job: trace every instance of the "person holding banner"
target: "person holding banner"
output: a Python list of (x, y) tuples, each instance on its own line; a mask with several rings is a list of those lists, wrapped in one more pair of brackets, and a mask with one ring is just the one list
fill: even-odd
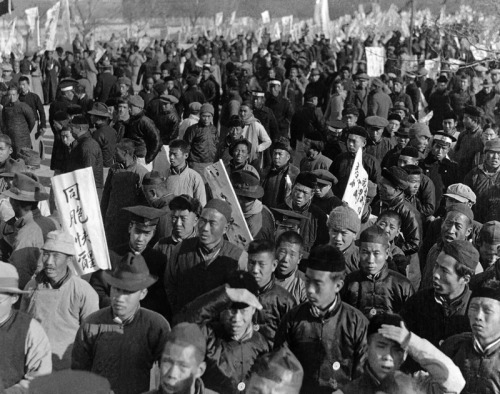
[(80, 325), (91, 314), (99, 309), (97, 292), (86, 281), (75, 275), (72, 267), (76, 254), (74, 237), (63, 229), (47, 233), (47, 239), (42, 248), (42, 259), (43, 269), (24, 287), (29, 293), (22, 296), (20, 310), (28, 313), (39, 321), (47, 334), (52, 348), (52, 356), (53, 370), (56, 371), (70, 368), (71, 362), (71, 353), (76, 334)]

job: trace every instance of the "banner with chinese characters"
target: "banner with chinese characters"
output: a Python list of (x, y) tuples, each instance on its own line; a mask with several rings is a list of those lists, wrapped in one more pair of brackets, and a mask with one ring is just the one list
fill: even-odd
[(56, 176), (51, 179), (56, 205), (59, 213), (63, 228), (74, 236), (76, 253), (75, 266), (76, 273), (80, 275), (91, 273), (100, 269), (111, 269), (111, 266), (101, 213), (92, 168), (87, 168)]
[(205, 168), (205, 177), (214, 197), (225, 201), (232, 207), (232, 221), (229, 226), (227, 234), (229, 241), (247, 250), (249, 244), (253, 239), (236, 196), (228, 175), (222, 160), (218, 160), (220, 161)]
[(378, 77), (384, 73), (385, 57), (385, 49), (382, 47), (365, 47), (367, 63), (367, 73), (369, 77)]
[(349, 178), (342, 200), (348, 204), (348, 206), (355, 210), (359, 217), (361, 218), (366, 200), (368, 189), (368, 174), (362, 164), (362, 149), (358, 149)]

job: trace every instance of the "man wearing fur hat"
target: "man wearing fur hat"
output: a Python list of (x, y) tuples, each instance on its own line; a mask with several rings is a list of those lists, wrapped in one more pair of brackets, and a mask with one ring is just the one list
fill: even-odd
[(146, 297), (149, 287), (159, 279), (150, 273), (143, 257), (132, 253), (127, 253), (113, 271), (104, 273), (104, 278), (111, 287), (110, 295), (111, 299), (111, 306), (102, 309), (90, 315), (83, 323), (77, 332), (72, 354), (71, 369), (91, 371), (108, 379), (115, 394), (134, 394), (149, 391), (150, 379), (150, 372), (154, 362), (159, 361), (165, 341), (170, 330), (170, 325), (162, 316), (157, 313), (141, 307), (139, 302)]
[(74, 243), (74, 236), (62, 230), (49, 232), (47, 239), (42, 248), (42, 270), (27, 284), (26, 289), (30, 292), (22, 297), (20, 310), (28, 313), (41, 322), (49, 338), (52, 349), (53, 370), (69, 369), (71, 363), (70, 356), (76, 333), (80, 325), (89, 315), (98, 310), (98, 295), (87, 282), (74, 274), (71, 267), (76, 254)]

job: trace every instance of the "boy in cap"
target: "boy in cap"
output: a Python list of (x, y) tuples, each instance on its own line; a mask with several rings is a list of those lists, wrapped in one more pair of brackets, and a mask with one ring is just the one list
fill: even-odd
[(458, 164), (462, 174), (467, 174), (473, 167), (474, 158), (476, 153), (480, 151), (483, 147), (481, 139), (481, 126), (484, 113), (480, 108), (473, 106), (466, 106), (463, 112), (463, 121), (465, 129), (458, 137), (453, 154), (453, 158)]
[(384, 231), (377, 226), (372, 226), (361, 232), (359, 240), (359, 269), (347, 275), (341, 294), (342, 299), (347, 303), (358, 309), (369, 319), (383, 312), (392, 313), (399, 313), (403, 307), (404, 303), (413, 295), (414, 290), (409, 280), (399, 273), (389, 269), (388, 262), (390, 255), (390, 245), (389, 240)]
[(369, 137), (369, 139), (365, 149), (366, 153), (371, 155), (381, 162), (387, 153), (393, 146), (391, 139), (386, 137), (383, 135), (385, 127), (389, 124), (386, 118), (383, 118), (379, 116), (370, 116), (365, 119), (365, 124)]
[(102, 152), (103, 160), (103, 166), (109, 169), (113, 164), (117, 140), (116, 131), (108, 124), (112, 116), (106, 104), (96, 102), (87, 114), (90, 115), (90, 122), (95, 127), (95, 131), (92, 133), (92, 137), (98, 142)]
[(73, 273), (71, 266), (74, 262), (76, 252), (74, 244), (74, 237), (64, 230), (58, 230), (47, 233), (47, 239), (42, 248), (41, 262), (43, 268), (34, 278), (28, 282), (25, 289), (29, 291), (21, 300), (20, 310), (30, 314), (40, 322), (44, 328), (51, 343), (53, 370), (60, 370), (69, 368), (71, 363), (70, 356), (76, 333), (83, 320), (98, 309), (98, 295), (87, 282)]
[(341, 120), (334, 120), (327, 123), (325, 147), (322, 153), (327, 157), (332, 160), (339, 154), (347, 151), (346, 143), (342, 139), (342, 132), (345, 127), (346, 129), (346, 123)]
[(333, 208), (342, 205), (342, 201), (338, 197), (334, 195), (332, 189), (334, 185), (338, 182), (335, 176), (328, 171), (323, 169), (317, 169), (311, 172), (317, 177), (317, 186), (314, 192), (314, 196), (312, 202), (314, 204), (326, 213), (329, 214)]
[(478, 287), (488, 280), (493, 279), (498, 280), (500, 277), (499, 265), (500, 267), (500, 222), (496, 221), (489, 221), (491, 222), (484, 223), (477, 240), (477, 245), (480, 257), (480, 262), (484, 270), (485, 271), (476, 275), (472, 278), (470, 287), (474, 289)]
[(168, 146), (171, 140), (178, 138), (179, 130), (179, 116), (175, 107), (179, 100), (174, 96), (164, 93), (159, 98), (159, 112), (151, 116), (160, 133), (161, 142), (164, 146)]
[(426, 124), (422, 123), (414, 123), (410, 128), (410, 140), (407, 146), (411, 146), (417, 149), (419, 153), (419, 159), (423, 159), (427, 156), (427, 151), (430, 140), (432, 138), (432, 134), (430, 132), (429, 128)]
[(408, 393), (459, 393), (465, 385), (465, 381), (459, 368), (454, 364), (452, 360), (443, 353), (434, 345), (407, 329), (401, 317), (397, 314), (386, 313), (375, 316), (370, 322), (367, 334), (368, 338), (367, 361), (362, 375), (341, 390), (346, 394), (373, 394), (381, 392), (383, 380), (398, 372), (408, 355), (419, 365), (420, 369), (424, 369), (428, 374), (415, 374), (415, 376), (408, 377), (409, 383), (405, 388)]
[(464, 333), (456, 335), (446, 340), (442, 346), (443, 352), (451, 358), (466, 378), (466, 384), (462, 394), (497, 392), (500, 385), (500, 354), (499, 350), (500, 336), (498, 328), (500, 324), (500, 282), (491, 279), (472, 293), (468, 311), (468, 316), (472, 333)]
[[(301, 393), (330, 393), (342, 387), (361, 374), (366, 354), (366, 334), (368, 322), (361, 312), (343, 302), (338, 294), (343, 285), (345, 276), (345, 259), (339, 250), (329, 245), (322, 245), (312, 249), (307, 262), (306, 278), (306, 287), (308, 302), (303, 303), (291, 310), (282, 321), (275, 338), (275, 349), (285, 345), (292, 351), (304, 368), (304, 379)], [(305, 336), (313, 340), (304, 340)]]
[(91, 371), (108, 379), (115, 394), (129, 394), (146, 392), (149, 388), (151, 366), (160, 359), (164, 343), (167, 335), (170, 331), (170, 325), (162, 316), (157, 313), (141, 307), (139, 302), (146, 297), (149, 287), (157, 281), (157, 277), (150, 274), (143, 257), (129, 252), (111, 272), (104, 272), (104, 278), (111, 287), (110, 295), (111, 299), (111, 306), (102, 309), (88, 316), (77, 332), (72, 354), (71, 369)]
[(436, 201), (435, 203), (436, 194), (433, 183), (428, 177), (423, 174), (422, 168), (417, 165), (408, 165), (404, 167), (404, 169), (408, 175), (408, 180), (409, 186), (405, 191), (405, 198), (421, 213), (423, 221), (427, 221), (431, 216), (432, 218), (436, 208)]
[(20, 296), (29, 292), (19, 290), (19, 278), (16, 268), (8, 263), (0, 262), (0, 346), (2, 353), (0, 360), (0, 376), (7, 393), (26, 393), (31, 380), (37, 376), (48, 374), (52, 371), (52, 355), (49, 340), (44, 330), (38, 321), (27, 314), (14, 309), (13, 305), (18, 301)]
[(246, 252), (223, 238), (232, 219), (232, 208), (227, 202), (219, 199), (211, 199), (203, 209), (197, 223), (198, 236), (184, 240), (173, 249), (170, 260), (166, 264), (164, 283), (168, 299), (172, 307), (174, 314), (191, 301), (200, 295), (207, 292), (224, 283), (233, 272), (238, 269), (246, 269), (248, 256)]
[(483, 193), (485, 193), (494, 185), (500, 183), (500, 139), (496, 138), (485, 143), (484, 150), (484, 162), (470, 171), (464, 178), (463, 183), (471, 188), (478, 197), (481, 197)]
[(243, 271), (236, 271), (226, 279), (226, 283), (199, 297), (187, 305), (181, 314), (177, 316), (177, 320), (195, 323), (200, 326), (207, 340), (207, 355), (205, 359), (207, 363), (207, 368), (203, 376), (203, 381), (207, 387), (220, 393), (233, 393), (245, 391), (246, 385), (245, 381), (254, 362), (259, 356), (269, 351), (269, 346), (265, 338), (258, 330), (258, 325), (253, 324), (254, 314), (263, 309), (257, 298), (258, 292), (258, 285), (252, 275)]
[(330, 238), (329, 243), (332, 246), (338, 249), (344, 256), (346, 268), (346, 274), (356, 271), (359, 267), (359, 249), (355, 242), (355, 240), (360, 229), (360, 220), (356, 212), (345, 204), (340, 206), (336, 207), (330, 212), (327, 224)]
[(327, 170), (331, 167), (332, 160), (322, 154), (324, 147), (323, 136), (316, 132), (314, 133), (306, 133), (303, 140), (305, 153), (305, 157), (300, 161), (300, 165), (299, 167), (302, 172), (313, 171), (319, 169)]
[(300, 233), (304, 239), (304, 249), (307, 253), (313, 246), (323, 244), (328, 241), (328, 237), (326, 224), (327, 218), (326, 213), (312, 203), (312, 199), (314, 195), (314, 191), (317, 186), (317, 178), (312, 172), (301, 172), (296, 179), (292, 191), (290, 199), (285, 199), (285, 203), (279, 206), (280, 209), (288, 209), (305, 216), (309, 219), (301, 221), (301, 229)]

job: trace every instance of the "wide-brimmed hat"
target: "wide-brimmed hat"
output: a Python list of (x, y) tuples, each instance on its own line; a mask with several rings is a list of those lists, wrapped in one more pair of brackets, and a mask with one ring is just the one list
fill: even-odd
[(46, 200), (49, 198), (49, 194), (44, 191), (44, 186), (38, 182), (26, 175), (19, 173), (15, 173), (12, 185), (12, 187), (2, 193), (5, 196), (20, 201), (25, 201), (34, 202)]
[(107, 105), (103, 103), (99, 102), (95, 102), (93, 105), (91, 110), (87, 112), (89, 115), (93, 115), (95, 116), (111, 118), (112, 116), (110, 113)]
[(111, 286), (127, 291), (136, 292), (147, 288), (154, 284), (159, 279), (155, 276), (151, 275), (144, 259), (141, 255), (137, 255), (131, 252), (124, 256), (113, 271), (107, 271), (103, 273), (105, 281)]
[(21, 294), (25, 294), (30, 292), (24, 291), (19, 288), (19, 275), (16, 268), (10, 263), (0, 262), (0, 293)]
[(238, 171), (231, 174), (231, 179), (235, 193), (239, 196), (252, 198), (257, 199), (261, 198), (264, 194), (264, 189), (260, 185), (260, 181), (258, 177), (253, 173), (249, 171)]

